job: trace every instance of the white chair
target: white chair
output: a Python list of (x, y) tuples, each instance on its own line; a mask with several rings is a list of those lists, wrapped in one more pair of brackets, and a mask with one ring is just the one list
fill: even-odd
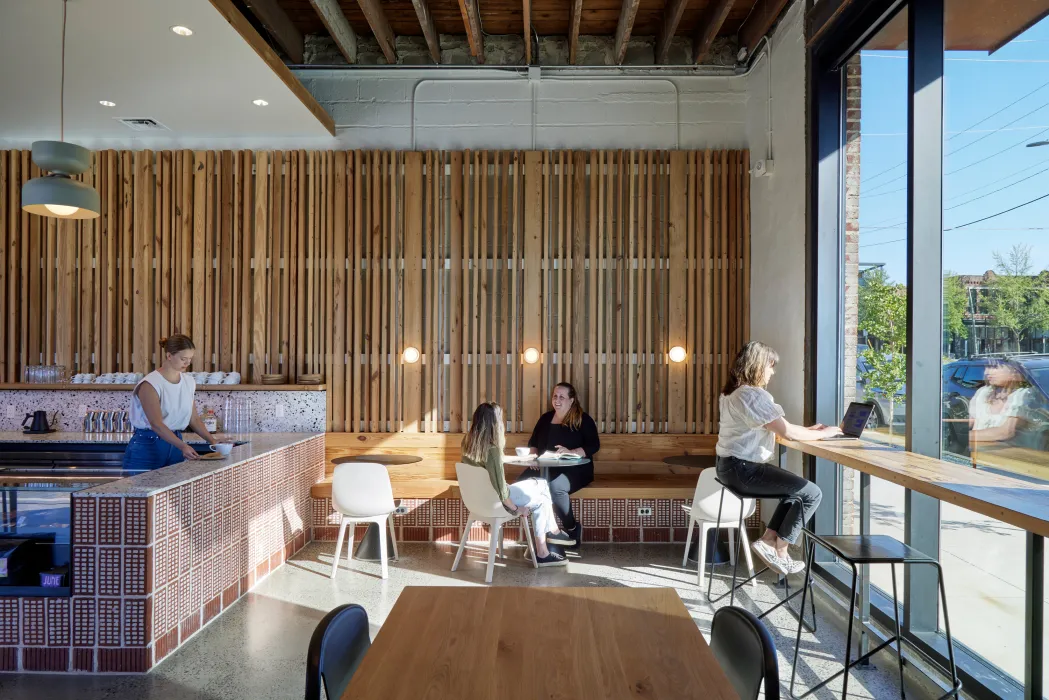
[(486, 469), (457, 462), (456, 471), (461, 497), (468, 510), (467, 519), (451, 571), (456, 571), (465, 547), (472, 523), (477, 521), (487, 523), (490, 529), (489, 548), (485, 582), (491, 584), (497, 547), (501, 546), (501, 530), (504, 524), (521, 518), (534, 567), (538, 568), (527, 514), (511, 515), (505, 508), (498, 493), (494, 489)]
[[(707, 556), (708, 533), (717, 527), (718, 513), (722, 488), (715, 480), (717, 471), (708, 468), (703, 470), (699, 477), (691, 506), (685, 505), (681, 507), (690, 515), (682, 566), (687, 566), (688, 554), (695, 524), (700, 526), (698, 554), (697, 583), (702, 586)], [(726, 491), (721, 516), (720, 528), (728, 531), (729, 541), (730, 563), (735, 563), (735, 534), (740, 518), (740, 507), (744, 509), (744, 520), (755, 513), (756, 505), (754, 499), (740, 499)], [(745, 528), (740, 531), (741, 545), (751, 575), (755, 574), (749, 543)], [(752, 581), (752, 587), (757, 588), (757, 579)]]
[(348, 564), (352, 558), (354, 539), (354, 525), (359, 522), (378, 524), (382, 579), (388, 579), (386, 526), (389, 522), (393, 545), (393, 555), (397, 558), (396, 534), (391, 516), (396, 508), (392, 493), (392, 488), (387, 469), (382, 463), (342, 463), (335, 467), (332, 480), (332, 503), (334, 510), (340, 513), (340, 525), (330, 578), (335, 578), (344, 537), (349, 525), (349, 538), (346, 559)]

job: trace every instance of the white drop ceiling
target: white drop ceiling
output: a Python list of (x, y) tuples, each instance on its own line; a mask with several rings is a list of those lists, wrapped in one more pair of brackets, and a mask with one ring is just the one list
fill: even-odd
[[(246, 41), (234, 30), (208, 0), (68, 0), (65, 94), (65, 138), (89, 146), (108, 141), (128, 141), (148, 147), (150, 143), (189, 143), (215, 140), (294, 139), (331, 138), (329, 132)], [(62, 0), (0, 0), (0, 141), (12, 145), (59, 137), (59, 113)], [(169, 128), (169, 132), (134, 132), (115, 118), (152, 118)], [(192, 37), (179, 37), (169, 29), (175, 24), (192, 28)], [(266, 108), (252, 105), (254, 99), (268, 100)], [(100, 100), (113, 101), (116, 107), (102, 107)]]

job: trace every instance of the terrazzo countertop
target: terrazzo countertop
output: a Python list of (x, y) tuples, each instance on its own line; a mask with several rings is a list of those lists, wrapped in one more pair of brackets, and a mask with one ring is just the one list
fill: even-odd
[[(78, 492), (77, 496), (111, 496), (144, 497), (178, 486), (210, 473), (221, 471), (249, 460), (296, 444), (323, 435), (318, 433), (251, 433), (245, 438), (250, 441), (244, 445), (234, 447), (229, 457), (221, 459), (188, 461), (103, 484)], [(24, 436), (17, 433), (17, 440), (11, 439), (14, 433), (0, 433), (0, 441), (15, 442), (101, 442), (90, 438), (108, 437), (112, 443), (117, 444), (121, 434), (102, 436), (59, 432), (41, 436)], [(122, 434), (124, 443), (130, 438), (130, 434)]]
[[(0, 443), (9, 443), (13, 442), (22, 443), (103, 444), (126, 445), (134, 433), (87, 433), (80, 431), (57, 431), (52, 433), (27, 435), (19, 431), (0, 431)], [(184, 434), (186, 442), (202, 442), (201, 438), (193, 433), (188, 432)], [(220, 433), (215, 436), (221, 440), (224, 435)], [(251, 434), (249, 438), (254, 439), (256, 434)]]

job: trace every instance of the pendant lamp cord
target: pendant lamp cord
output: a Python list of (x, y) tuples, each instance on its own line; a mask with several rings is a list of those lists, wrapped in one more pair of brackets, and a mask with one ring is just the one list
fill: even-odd
[(65, 67), (66, 32), (67, 6), (68, 0), (63, 0), (62, 46), (61, 57), (60, 116), (60, 141), (64, 141), (64, 89)]

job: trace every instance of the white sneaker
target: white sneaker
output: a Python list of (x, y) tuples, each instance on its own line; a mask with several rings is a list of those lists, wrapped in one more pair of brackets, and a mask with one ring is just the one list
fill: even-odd
[(805, 570), (805, 566), (804, 562), (792, 559), (788, 557), (784, 560), (785, 564), (786, 573), (790, 575), (799, 573)]
[(755, 554), (773, 571), (787, 576), (787, 562), (780, 558), (774, 549), (762, 541), (759, 540), (752, 542), (751, 547)]

